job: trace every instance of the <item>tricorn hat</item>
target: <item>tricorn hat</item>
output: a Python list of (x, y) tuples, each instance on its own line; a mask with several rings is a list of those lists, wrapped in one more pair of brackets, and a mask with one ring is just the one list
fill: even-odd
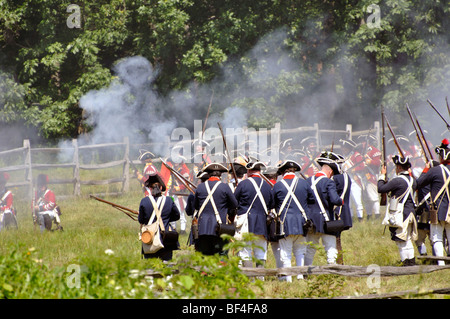
[(151, 185), (155, 183), (159, 183), (162, 187), (162, 190), (160, 191), (164, 192), (166, 191), (166, 187), (165, 184), (162, 179), (158, 173), (146, 174), (147, 178), (144, 183), (144, 184), (146, 187), (150, 187)]
[(340, 139), (339, 142), (341, 142), (342, 145), (345, 146), (352, 148), (356, 148), (357, 146), (357, 142), (356, 144), (353, 140), (349, 139)]
[(411, 157), (407, 156), (404, 158), (403, 159), (400, 155), (396, 155), (392, 157), (392, 159), (393, 163), (397, 165), (401, 165), (403, 167), (407, 169), (411, 167), (411, 164), (409, 160), (410, 158)]
[(223, 165), (219, 163), (211, 163), (209, 164), (203, 168), (203, 171), (208, 172), (217, 171), (224, 172), (228, 172), (228, 169)]
[(209, 177), (209, 176), (208, 172), (206, 172), (202, 170), (201, 170), (196, 174), (196, 178), (199, 179), (208, 179)]
[(286, 169), (290, 168), (294, 168), (296, 172), (297, 171), (301, 171), (301, 168), (299, 164), (292, 160), (285, 160), (285, 161), (277, 165), (278, 170), (277, 172), (280, 176)]
[(443, 160), (449, 160), (450, 158), (450, 152), (449, 143), (448, 139), (444, 139), (441, 141), (441, 145), (435, 148), (436, 153), (441, 156)]
[(155, 155), (149, 151), (142, 149), (138, 151), (140, 154), (138, 159), (141, 161), (145, 161), (146, 160), (155, 158)]
[(245, 167), (249, 170), (257, 170), (266, 169), (267, 166), (262, 162), (258, 160), (251, 160), (251, 161), (247, 163)]
[[(247, 173), (247, 170), (245, 166), (239, 163), (235, 163), (237, 162), (230, 164), (233, 165), (234, 169), (238, 175), (243, 175)], [(231, 166), (230, 169), (229, 168), (228, 173), (232, 173), (233, 170)]]
[(340, 164), (342, 164), (344, 159), (345, 158), (341, 155), (331, 152), (325, 151), (324, 153), (323, 151), (319, 158), (315, 159), (320, 166), (327, 165), (332, 169), (335, 175), (340, 174), (341, 174), (341, 169)]

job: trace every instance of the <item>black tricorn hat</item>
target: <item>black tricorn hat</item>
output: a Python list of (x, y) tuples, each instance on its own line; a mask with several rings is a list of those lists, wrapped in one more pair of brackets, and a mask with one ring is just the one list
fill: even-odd
[(392, 159), (393, 163), (397, 165), (401, 165), (403, 167), (407, 169), (411, 167), (411, 164), (409, 160), (409, 158), (411, 157), (407, 156), (404, 158), (403, 159), (400, 155), (396, 155), (392, 157)]
[(449, 143), (448, 139), (443, 139), (440, 146), (439, 146), (435, 148), (435, 152), (442, 157), (443, 160), (449, 160), (450, 158), (450, 152)]
[(284, 162), (277, 165), (278, 170), (277, 172), (280, 176), (286, 169), (290, 168), (294, 168), (296, 172), (297, 171), (301, 171), (301, 168), (299, 164), (292, 160), (285, 160)]
[(152, 152), (145, 150), (141, 149), (140, 151), (139, 149), (140, 154), (138, 159), (142, 161), (144, 161), (146, 160), (155, 158), (155, 156)]
[(343, 156), (332, 152), (325, 151), (324, 153), (323, 151), (319, 158), (316, 159), (316, 161), (320, 166), (327, 165), (332, 169), (335, 175), (340, 174), (341, 174), (341, 169), (340, 165), (343, 161)]
[(165, 184), (159, 174), (155, 173), (151, 174), (149, 174), (148, 173), (147, 178), (144, 183), (144, 184), (146, 187), (150, 187), (151, 185), (155, 183), (159, 183), (162, 187), (162, 190), (160, 191), (164, 192), (166, 191), (166, 187)]
[(196, 174), (196, 178), (199, 179), (208, 179), (209, 177), (209, 176), (208, 172), (206, 172), (202, 170), (201, 170)]
[[(238, 175), (243, 175), (247, 173), (247, 170), (245, 166), (241, 164), (237, 163), (233, 163), (230, 165), (233, 165), (234, 169)], [(228, 173), (232, 173), (233, 171), (233, 170), (230, 166), (230, 170), (229, 168)]]
[(203, 168), (203, 171), (208, 172), (217, 171), (224, 172), (228, 172), (228, 169), (223, 165), (219, 163), (211, 163), (209, 164)]
[(357, 143), (350, 139), (340, 139), (339, 141), (343, 146), (347, 146), (351, 148), (355, 148), (357, 147)]
[(266, 169), (267, 166), (262, 162), (258, 160), (254, 160), (256, 161), (251, 161), (247, 163), (245, 167), (249, 170), (257, 170)]

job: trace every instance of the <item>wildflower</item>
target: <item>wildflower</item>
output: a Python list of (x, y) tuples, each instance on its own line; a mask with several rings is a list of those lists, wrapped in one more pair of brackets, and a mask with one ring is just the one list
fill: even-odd
[(113, 255), (114, 253), (114, 251), (110, 249), (106, 249), (105, 252), (106, 255)]

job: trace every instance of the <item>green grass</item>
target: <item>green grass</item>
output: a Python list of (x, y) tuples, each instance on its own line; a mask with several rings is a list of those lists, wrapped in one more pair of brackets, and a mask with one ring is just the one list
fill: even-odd
[[(85, 196), (58, 202), (62, 211), (61, 221), (65, 231), (40, 233), (38, 226), (34, 226), (31, 219), (30, 204), (17, 198), (15, 203), (18, 213), (19, 230), (0, 231), (0, 257), (4, 258), (0, 272), (0, 289), (7, 298), (158, 298), (164, 296), (175, 298), (186, 296), (204, 298), (295, 298), (347, 296), (418, 289), (443, 288), (450, 284), (450, 269), (423, 275), (382, 278), (380, 289), (368, 288), (367, 278), (355, 278), (329, 275), (325, 276), (311, 276), (306, 280), (295, 280), (290, 284), (268, 276), (264, 282), (243, 279), (239, 274), (235, 259), (230, 259), (222, 274), (218, 267), (213, 275), (203, 275), (189, 267), (197, 265), (216, 265), (219, 261), (194, 254), (193, 248), (186, 246), (187, 235), (180, 235), (181, 250), (175, 252), (175, 259), (182, 268), (172, 288), (164, 281), (159, 281), (151, 288), (144, 279), (129, 279), (129, 271), (133, 269), (143, 270), (153, 266), (166, 272), (168, 267), (141, 259), (141, 247), (138, 237), (139, 225), (124, 214), (110, 206)], [(344, 264), (365, 266), (376, 264), (380, 266), (398, 265), (399, 261), (397, 246), (390, 238), (388, 229), (384, 234), (380, 219), (360, 222), (355, 221), (353, 228), (343, 233)], [(89, 270), (83, 278), (89, 283), (77, 290), (67, 288), (65, 283), (68, 275), (67, 266), (77, 264)], [(137, 211), (142, 194), (137, 182), (132, 181), (132, 190), (125, 196), (104, 198)], [(314, 265), (326, 265), (324, 249), (319, 249), (314, 260)], [(266, 267), (274, 269), (275, 263), (270, 248)], [(23, 268), (30, 269), (34, 281), (20, 275)], [(105, 254), (107, 248), (115, 252), (112, 257)], [(432, 248), (427, 241), (427, 248), (430, 253)], [(437, 294), (431, 298), (443, 298)], [(227, 288), (217, 290), (218, 286)]]

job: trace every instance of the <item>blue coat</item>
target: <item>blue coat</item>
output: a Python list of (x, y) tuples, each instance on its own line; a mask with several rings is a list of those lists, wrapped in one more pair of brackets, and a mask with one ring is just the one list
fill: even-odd
[[(338, 195), (344, 198), (344, 204), (340, 207), (335, 207), (335, 214), (339, 214), (340, 211), (340, 219), (344, 220), (345, 229), (348, 229), (352, 227), (352, 218), (350, 205), (351, 183), (351, 179), (348, 174), (339, 174), (332, 177), (336, 185), (336, 190)], [(346, 193), (342, 196), (344, 190), (345, 182), (345, 178), (347, 178), (347, 184), (348, 182)]]
[[(233, 211), (238, 205), (236, 198), (228, 185), (219, 181), (209, 179), (209, 180), (199, 185), (196, 190), (194, 198), (194, 209), (199, 210), (206, 199), (208, 194), (205, 184), (208, 183), (211, 191), (216, 183), (220, 183), (213, 195), (214, 201), (223, 224), (227, 223), (227, 215), (233, 216)], [(209, 201), (206, 205), (198, 220), (199, 230), (199, 236), (204, 235), (216, 235), (216, 227), (218, 223), (215, 214), (211, 201)]]
[[(378, 180), (378, 193), (390, 193), (390, 196), (400, 197), (407, 190), (408, 186), (407, 182), (403, 178), (399, 177), (395, 177), (389, 181), (381, 180), (383, 179)], [(415, 205), (413, 199), (414, 193), (417, 187), (417, 183), (413, 177), (412, 193), (408, 197), (404, 205), (403, 212), (403, 220), (409, 217), (410, 213), (415, 213)], [(408, 180), (411, 178), (408, 172), (403, 173)]]
[[(342, 200), (338, 194), (336, 189), (336, 185), (334, 181), (324, 176), (316, 185), (317, 191), (324, 208), (329, 220), (335, 220), (334, 213), (334, 206), (340, 206), (343, 204)], [(315, 204), (310, 205), (311, 216), (317, 232), (321, 233), (325, 233), (324, 227), (325, 219), (322, 213), (319, 204), (316, 198)], [(312, 177), (308, 177), (307, 181), (310, 186), (312, 185)], [(318, 175), (317, 173), (315, 179), (318, 179)]]
[[(169, 228), (169, 223), (180, 219), (180, 213), (174, 202), (171, 197), (166, 197), (164, 205), (161, 212), (161, 216), (165, 229), (168, 230)], [(148, 224), (150, 218), (153, 213), (153, 206), (148, 196), (146, 196), (141, 200), (139, 208), (138, 220), (140, 224)], [(164, 248), (155, 254), (159, 255), (163, 254), (163, 252), (168, 250), (168, 248)], [(177, 243), (177, 248), (180, 245)], [(171, 252), (174, 249), (170, 249)], [(154, 199), (157, 201), (157, 198)], [(162, 241), (162, 234), (161, 239)]]
[[(304, 235), (303, 228), (305, 221), (299, 208), (293, 200), (289, 202), (290, 198), (282, 212), (278, 212), (281, 208), (282, 204), (288, 193), (288, 192), (284, 184), (280, 181), (278, 181), (273, 188), (275, 207), (276, 211), (280, 216), (281, 221), (284, 221), (284, 231), (286, 236), (293, 235)], [(298, 183), (296, 187), (293, 191), (299, 202), (305, 211), (306, 216), (311, 220), (311, 213), (308, 205), (315, 203), (315, 198), (312, 190), (309, 184), (304, 179), (298, 179)], [(285, 178), (286, 182), (290, 187), (294, 179)]]
[[(422, 173), (420, 177), (417, 180), (417, 188), (421, 189), (429, 185), (430, 187), (431, 197), (434, 201), (434, 199), (441, 188), (444, 184), (444, 181), (442, 173), (441, 165), (430, 168), (427, 173)], [(449, 200), (445, 189), (435, 203), (438, 208), (438, 221), (445, 221), (449, 203)], [(450, 170), (450, 165), (445, 166)], [(447, 173), (445, 173), (447, 177), (448, 179)]]
[(254, 180), (258, 186), (262, 184), (261, 189), (261, 193), (264, 199), (268, 212), (274, 207), (273, 195), (271, 186), (260, 177), (250, 177), (244, 180), (239, 183), (234, 193), (235, 196), (238, 202), (238, 206), (237, 215), (244, 215), (252, 204), (252, 207), (248, 213), (248, 222), (249, 232), (258, 235), (264, 235), (267, 239), (267, 215), (259, 197), (258, 197), (253, 201), (257, 193), (253, 184), (250, 179), (250, 178)]

